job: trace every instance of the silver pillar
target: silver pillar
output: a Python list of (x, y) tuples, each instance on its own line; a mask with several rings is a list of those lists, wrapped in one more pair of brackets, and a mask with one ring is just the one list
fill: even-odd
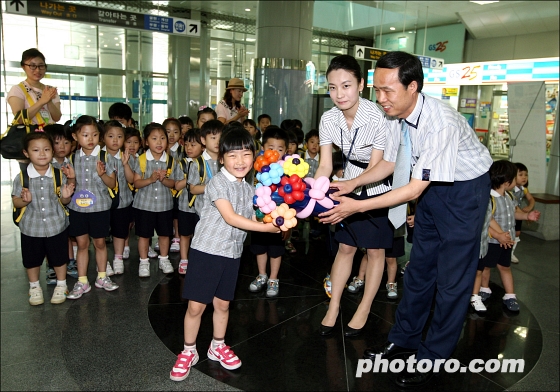
[(275, 1), (262, 1), (258, 3), (256, 57), (253, 62), (254, 95), (252, 116), (255, 120), (261, 114), (265, 113), (271, 115), (273, 124), (278, 125), (285, 119), (297, 119), (302, 120), (304, 131), (308, 131), (311, 123), (312, 111), (312, 91), (310, 86), (306, 84), (306, 63), (311, 60), (313, 9), (314, 1), (299, 1), (295, 2)]
[(555, 195), (560, 196), (559, 182), (560, 180), (560, 138), (558, 134), (559, 128), (559, 117), (560, 111), (557, 111), (556, 114), (552, 144), (550, 154), (550, 159), (548, 164), (547, 173), (547, 179), (545, 189), (546, 193)]

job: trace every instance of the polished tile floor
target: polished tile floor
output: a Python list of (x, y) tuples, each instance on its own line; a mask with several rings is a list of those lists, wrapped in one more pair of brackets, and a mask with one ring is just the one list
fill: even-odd
[[(168, 373), (182, 347), (183, 319), (187, 305), (181, 297), (183, 277), (176, 273), (166, 276), (157, 269), (157, 261), (152, 259), (151, 278), (138, 279), (138, 255), (134, 248), (125, 264), (125, 274), (113, 279), (122, 286), (113, 293), (95, 289), (78, 300), (52, 306), (48, 301), (54, 288), (46, 285), (43, 270), (40, 279), (47, 300), (44, 305), (32, 307), (27, 302), (28, 282), (21, 262), (19, 232), (11, 219), (10, 180), (19, 169), (2, 159), (1, 196), (1, 390), (356, 390), (397, 390), (388, 375), (368, 373), (359, 379), (355, 377), (358, 362), (365, 348), (383, 344), (393, 323), (398, 301), (388, 301), (381, 289), (374, 302), (368, 322), (361, 337), (345, 338), (341, 329), (350, 319), (360, 300), (360, 295), (344, 294), (341, 315), (334, 333), (326, 339), (318, 335), (318, 327), (328, 305), (321, 283), (333, 260), (326, 240), (311, 241), (309, 253), (305, 256), (305, 244), (296, 242), (297, 254), (285, 257), (280, 272), (280, 296), (272, 301), (262, 294), (251, 294), (247, 288), (257, 272), (255, 258), (248, 252), (244, 253), (235, 298), (231, 304), (230, 319), (226, 340), (244, 362), (237, 371), (228, 371), (206, 358), (206, 350), (211, 338), (211, 308), (204, 314), (197, 342), (201, 359), (186, 380), (178, 383), (169, 380)], [(466, 315), (463, 332), (453, 356), (465, 366), (471, 359), (525, 358), (524, 373), (458, 373), (441, 375), (425, 388), (431, 390), (559, 390), (559, 241), (541, 241), (524, 233), (516, 253), (521, 260), (513, 269), (517, 293), (521, 303), (521, 311), (516, 316), (503, 310), (500, 299), (503, 292), (498, 276), (494, 274), (488, 314), (482, 318), (471, 312)], [(96, 267), (90, 262), (88, 277), (93, 281)], [(68, 282), (71, 288), (76, 280), (69, 277)], [(171, 261), (177, 266), (178, 254)]]

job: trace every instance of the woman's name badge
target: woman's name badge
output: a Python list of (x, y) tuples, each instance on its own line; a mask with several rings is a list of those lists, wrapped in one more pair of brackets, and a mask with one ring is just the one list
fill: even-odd
[(91, 191), (87, 190), (81, 190), (76, 192), (75, 192), (72, 198), (72, 202), (76, 204), (78, 207), (83, 208), (88, 208), (93, 206), (96, 202), (96, 197)]
[(48, 122), (48, 121), (50, 118), (50, 114), (48, 110), (43, 108), (40, 109), (40, 114), (43, 119)]

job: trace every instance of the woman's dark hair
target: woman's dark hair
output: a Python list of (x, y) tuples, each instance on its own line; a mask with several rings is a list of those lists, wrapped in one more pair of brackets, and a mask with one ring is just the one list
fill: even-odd
[(44, 126), (44, 130), (52, 139), (54, 141), (61, 139), (67, 140), (71, 142), (74, 141), (70, 133), (67, 132), (65, 126), (61, 124), (49, 124)]
[(72, 126), (71, 122), (70, 127), (71, 133), (75, 133), (76, 134), (80, 131), (82, 127), (89, 125), (92, 125), (96, 127), (100, 134), (103, 132), (97, 121), (94, 117), (86, 115), (81, 115)]
[(221, 121), (217, 120), (212, 120), (205, 122), (200, 129), (200, 131), (201, 137), (205, 138), (208, 134), (217, 134), (222, 133), (223, 127), (224, 129), (224, 125)]
[(255, 145), (254, 140), (252, 136), (248, 131), (243, 128), (233, 127), (224, 132), (220, 138), (219, 147), (219, 159), (223, 159), (224, 155), (231, 151), (238, 150), (250, 150), (254, 155), (255, 151)]
[(503, 183), (510, 183), (516, 178), (517, 174), (517, 166), (511, 162), (506, 160), (499, 160), (494, 162), (491, 166), (489, 170), (491, 181), (492, 189), (496, 189), (500, 187)]
[(189, 125), (192, 127), (190, 128), (194, 127), (194, 125), (193, 121), (190, 117), (183, 115), (184, 116), (180, 116), (178, 119), (181, 125)]
[(340, 55), (333, 58), (330, 63), (326, 73), (327, 78), (331, 71), (342, 69), (352, 74), (357, 80), (358, 84), (360, 83), (363, 77), (361, 69), (357, 61), (353, 56), (347, 55)]
[(27, 61), (34, 58), (38, 57), (42, 59), (45, 63), (46, 61), (44, 56), (38, 49), (34, 48), (29, 48), (31, 49), (25, 50), (22, 54), (22, 58), (20, 64), (22, 66), (24, 66)]
[(103, 131), (101, 137), (104, 138), (105, 134), (112, 128), (118, 128), (122, 130), (124, 136), (125, 134), (126, 136), (126, 128), (119, 121), (115, 120), (109, 120), (103, 124)]
[(126, 141), (131, 138), (133, 137), (137, 137), (141, 145), (142, 138), (138, 129), (131, 127), (126, 127), (125, 130), (125, 135), (124, 140)]
[(158, 130), (162, 131), (162, 132), (165, 136), (167, 141), (167, 133), (163, 126), (162, 125), (158, 123), (153, 122), (151, 123), (146, 125), (144, 128), (143, 132), (144, 140), (147, 140), (150, 135), (154, 132)]
[(223, 99), (227, 105), (228, 107), (233, 109), (234, 107), (238, 109), (241, 107), (241, 103), (238, 101), (234, 102), (233, 97), (231, 91), (231, 89), (226, 89)]
[(54, 149), (54, 146), (53, 141), (49, 134), (45, 132), (30, 132), (25, 135), (23, 139), (23, 150), (28, 151), (29, 145), (30, 142), (34, 140), (44, 139), (48, 141), (51, 145), (51, 149)]
[(417, 92), (422, 92), (424, 76), (421, 61), (414, 55), (400, 51), (394, 51), (386, 54), (379, 59), (376, 64), (375, 69), (381, 68), (390, 69), (399, 69), (398, 74), (399, 81), (406, 89), (412, 81), (417, 81)]
[(217, 115), (215, 111), (212, 108), (208, 107), (203, 108), (203, 109), (198, 111), (197, 116), (197, 124), (200, 117), (203, 113), (208, 113), (212, 114), (215, 120), (217, 119)]
[(187, 142), (195, 142), (202, 145), (200, 130), (199, 128), (191, 128), (185, 133), (184, 137), (184, 141)]

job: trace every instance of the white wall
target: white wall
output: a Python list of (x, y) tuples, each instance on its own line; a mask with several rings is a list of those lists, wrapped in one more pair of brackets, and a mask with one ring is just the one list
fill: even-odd
[(464, 62), (492, 61), (497, 60), (508, 60), (537, 58), (558, 57), (560, 52), (559, 48), (560, 44), (560, 30), (554, 32), (542, 33), (481, 39), (476, 40), (470, 38), (465, 41)]

